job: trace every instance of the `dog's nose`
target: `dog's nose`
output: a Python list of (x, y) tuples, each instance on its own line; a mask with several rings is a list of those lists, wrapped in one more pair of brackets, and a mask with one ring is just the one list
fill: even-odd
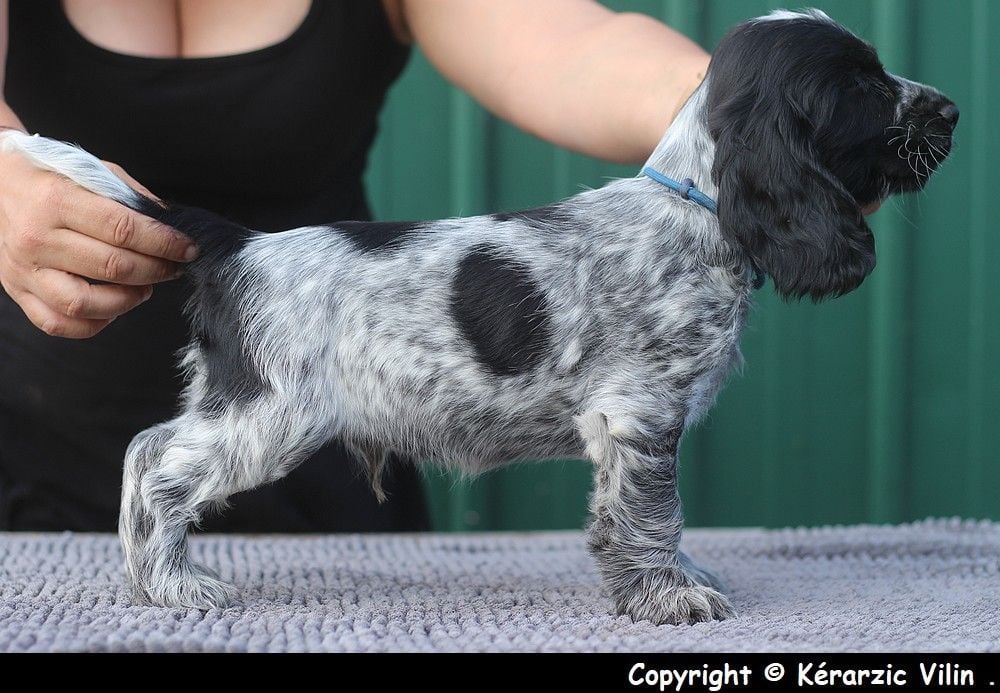
[(949, 103), (939, 110), (939, 115), (947, 122), (950, 127), (954, 128), (959, 120), (959, 110), (954, 103)]

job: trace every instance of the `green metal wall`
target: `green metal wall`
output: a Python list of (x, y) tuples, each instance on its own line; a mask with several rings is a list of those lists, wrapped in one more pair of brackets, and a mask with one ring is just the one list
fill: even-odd
[[(781, 303), (767, 287), (761, 293), (743, 342), (747, 365), (743, 374), (734, 376), (707, 421), (685, 437), (681, 460), (683, 496), (689, 525), (778, 525), (901, 521), (935, 515), (1000, 518), (1000, 320), (1000, 231), (996, 209), (1000, 145), (992, 130), (1000, 113), (1000, 53), (989, 38), (1000, 35), (1000, 3), (995, 0), (843, 0), (815, 4), (874, 43), (889, 70), (939, 87), (957, 102), (963, 112), (955, 152), (924, 193), (887, 205), (872, 218), (878, 245), (878, 269), (858, 292), (823, 305)], [(369, 172), (372, 201), (379, 219), (435, 218), (525, 207), (556, 200), (615, 176), (634, 175), (635, 167), (616, 166), (560, 151), (495, 120), (444, 82), (418, 54), (392, 93)], [(427, 475), (435, 522), (439, 529), (519, 529), (581, 527), (584, 521), (591, 474), (583, 461), (521, 465), (467, 483), (435, 470)], [(652, 13), (711, 49), (731, 24), (781, 5), (743, 0), (608, 3), (611, 7)]]

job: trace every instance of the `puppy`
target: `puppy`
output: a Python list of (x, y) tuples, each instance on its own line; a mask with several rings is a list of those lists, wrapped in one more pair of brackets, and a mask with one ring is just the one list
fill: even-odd
[(679, 551), (682, 517), (677, 481), (677, 451), (682, 432), (706, 410), (740, 356), (738, 345), (755, 288), (767, 274), (782, 297), (824, 299), (856, 289), (875, 266), (875, 241), (862, 213), (892, 194), (920, 189), (950, 150), (958, 109), (937, 90), (886, 73), (873, 48), (820, 12), (778, 12), (736, 26), (719, 44), (707, 75), (639, 174), (543, 208), (516, 213), (413, 223), (335, 223), (266, 236), (202, 211), (154, 202), (131, 190), (87, 153), (63, 143), (6, 131), (1, 143), (86, 187), (186, 232), (200, 244), (201, 256), (189, 266), (191, 340), (182, 361), (188, 379), (180, 416), (136, 435), (125, 458), (120, 530), (128, 577), (137, 599), (160, 605), (208, 608), (229, 604), (236, 591), (188, 560), (187, 528), (230, 495), (281, 478), (325, 441), (339, 436), (358, 452), (381, 499), (380, 476), (388, 450), (478, 473), (514, 460), (586, 457), (595, 465), (588, 543), (617, 613), (658, 623), (691, 623), (735, 615), (716, 578)]

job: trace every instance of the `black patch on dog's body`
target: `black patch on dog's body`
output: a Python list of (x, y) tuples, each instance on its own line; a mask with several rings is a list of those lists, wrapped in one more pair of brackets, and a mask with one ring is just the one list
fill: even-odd
[(205, 394), (199, 404), (208, 413), (218, 414), (229, 404), (246, 404), (264, 393), (267, 388), (261, 376), (242, 348), (244, 338), (239, 316), (239, 299), (234, 294), (233, 282), (214, 274), (202, 277), (195, 287), (195, 307), (190, 316), (194, 336), (203, 360), (206, 380)]
[(365, 252), (377, 252), (397, 249), (413, 236), (415, 231), (422, 226), (424, 222), (403, 221), (381, 222), (346, 221), (337, 223), (331, 227), (340, 232), (351, 241), (358, 250)]
[(528, 268), (519, 262), (486, 245), (480, 245), (473, 248), (460, 262), (452, 286), (451, 310), (461, 333), (472, 345), (480, 364), (496, 375), (505, 376), (525, 373), (538, 365), (549, 348), (551, 340), (551, 328), (548, 320), (546, 300), (540, 289), (532, 282)]
[(265, 383), (242, 349), (242, 330), (239, 318), (239, 282), (233, 274), (233, 266), (227, 261), (239, 251), (255, 232), (206, 210), (174, 204), (165, 205), (144, 197), (137, 210), (182, 232), (195, 241), (199, 249), (198, 258), (184, 266), (193, 288), (193, 295), (187, 310), (192, 329), (192, 339), (197, 345), (203, 359), (207, 393), (201, 401), (201, 408), (209, 414), (218, 414), (231, 403), (246, 403), (261, 395), (266, 389)]
[(565, 232), (565, 227), (571, 216), (559, 204), (555, 204), (519, 211), (498, 213), (491, 215), (492, 219), (498, 222), (504, 222), (513, 220), (523, 223), (533, 229), (540, 230), (546, 230), (557, 229)]

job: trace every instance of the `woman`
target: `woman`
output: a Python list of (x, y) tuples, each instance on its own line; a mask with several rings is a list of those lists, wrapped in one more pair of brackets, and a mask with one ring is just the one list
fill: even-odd
[[(0, 0), (0, 75), (5, 75), (0, 124), (75, 142), (105, 158), (128, 183), (170, 200), (205, 207), (261, 230), (276, 231), (302, 225), (370, 217), (360, 179), (385, 93), (405, 64), (411, 43), (417, 42), (438, 70), (496, 114), (550, 142), (609, 160), (640, 162), (653, 149), (673, 115), (704, 75), (709, 57), (693, 43), (647, 16), (614, 13), (590, 0), (505, 0), (501, 3), (458, 0), (13, 0)], [(181, 385), (173, 356), (186, 340), (183, 281), (173, 281), (197, 251), (181, 234), (82, 190), (9, 154), (0, 155), (0, 338), (0, 529), (112, 531), (116, 523), (122, 457), (131, 435), (172, 414)], [(386, 488), (391, 502), (379, 507), (338, 444), (325, 448), (281, 482), (234, 497), (232, 510), (205, 525), (208, 530), (271, 531), (414, 530), (429, 524), (418, 477), (411, 464), (397, 464)]]

